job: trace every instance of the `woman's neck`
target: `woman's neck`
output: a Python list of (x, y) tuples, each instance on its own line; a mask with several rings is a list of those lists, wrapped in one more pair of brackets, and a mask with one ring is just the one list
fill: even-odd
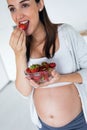
[(39, 23), (39, 24), (36, 31), (33, 35), (33, 37), (32, 42), (36, 44), (42, 43), (43, 40), (45, 40), (46, 34), (44, 27), (42, 23)]

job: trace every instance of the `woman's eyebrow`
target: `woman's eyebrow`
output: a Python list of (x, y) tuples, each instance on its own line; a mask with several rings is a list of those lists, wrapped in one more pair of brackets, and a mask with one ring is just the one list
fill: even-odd
[[(29, 0), (23, 0), (18, 3), (22, 3), (26, 1), (31, 1)], [(14, 5), (8, 5), (8, 8), (12, 6)]]
[(14, 5), (8, 5), (8, 8), (12, 6)]
[(18, 3), (22, 3), (26, 1), (31, 1), (29, 0), (23, 0)]

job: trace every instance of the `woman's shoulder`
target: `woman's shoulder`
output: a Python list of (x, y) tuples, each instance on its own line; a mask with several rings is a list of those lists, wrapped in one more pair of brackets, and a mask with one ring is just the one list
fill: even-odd
[(63, 23), (64, 24), (60, 24), (59, 23), (58, 28), (57, 30), (59, 34), (63, 33), (62, 34), (67, 36), (67, 35), (71, 37), (74, 37), (74, 39), (77, 35), (81, 35), (80, 34), (71, 24)]
[(74, 27), (72, 25), (65, 23), (59, 23), (58, 26), (58, 31), (67, 30), (65, 29), (74, 30)]

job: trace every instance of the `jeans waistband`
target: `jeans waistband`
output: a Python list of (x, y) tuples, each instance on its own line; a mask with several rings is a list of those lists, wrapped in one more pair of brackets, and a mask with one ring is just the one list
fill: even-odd
[[(77, 117), (73, 119), (71, 122), (68, 123), (69, 123), (61, 127), (53, 127), (48, 125), (48, 124), (44, 123), (41, 119), (39, 119), (42, 125), (42, 127), (41, 130), (48, 130), (49, 129), (49, 130), (72, 130), (72, 129), (79, 129), (82, 127), (86, 124), (85, 119), (84, 119), (84, 114), (83, 114), (83, 111), (79, 115), (77, 115)], [(45, 127), (45, 128), (44, 127)], [(44, 128), (44, 129), (43, 128)], [(47, 129), (46, 128), (47, 128)]]

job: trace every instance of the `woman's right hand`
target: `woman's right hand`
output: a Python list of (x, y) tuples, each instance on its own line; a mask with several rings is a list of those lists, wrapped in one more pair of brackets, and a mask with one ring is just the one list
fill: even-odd
[(16, 57), (23, 56), (27, 55), (26, 54), (26, 36), (24, 30), (21, 29), (17, 27), (18, 28), (14, 28), (16, 29), (12, 32), (10, 40), (10, 44), (9, 42), (10, 45), (14, 51)]

